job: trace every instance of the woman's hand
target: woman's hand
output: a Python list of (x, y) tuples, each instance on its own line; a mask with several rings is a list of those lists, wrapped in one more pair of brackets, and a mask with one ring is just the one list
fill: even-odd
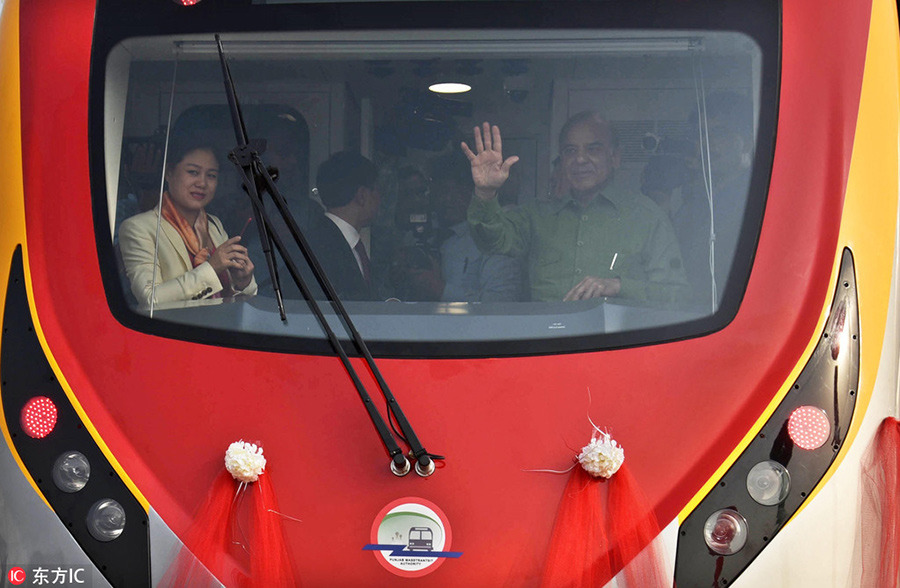
[(484, 200), (488, 200), (496, 196), (497, 192), (508, 178), (511, 166), (520, 159), (516, 156), (512, 156), (504, 161), (502, 153), (502, 143), (500, 131), (496, 125), (492, 127), (489, 123), (484, 122), (481, 128), (475, 126), (474, 131), (475, 153), (464, 143), (460, 144), (463, 152), (470, 161), (476, 196)]
[(238, 243), (241, 239), (240, 235), (229, 239), (222, 243), (208, 259), (209, 263), (218, 274), (226, 270), (230, 273), (235, 289), (242, 290), (251, 283), (254, 266), (247, 253), (247, 249)]
[(245, 253), (238, 261), (240, 267), (231, 269), (230, 273), (233, 285), (235, 290), (243, 290), (248, 287), (253, 277), (254, 265), (248, 256)]

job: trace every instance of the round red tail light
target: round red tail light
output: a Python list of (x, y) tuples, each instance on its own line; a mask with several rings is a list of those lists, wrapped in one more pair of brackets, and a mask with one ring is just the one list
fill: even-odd
[(52, 432), (57, 422), (58, 414), (56, 406), (49, 398), (42, 396), (38, 396), (29, 400), (24, 406), (21, 412), (20, 423), (25, 433), (29, 436), (36, 439), (44, 438)]
[(831, 433), (831, 424), (825, 411), (817, 407), (807, 405), (796, 408), (791, 414), (788, 421), (788, 433), (792, 441), (799, 447), (806, 450), (813, 450), (819, 448), (827, 442)]

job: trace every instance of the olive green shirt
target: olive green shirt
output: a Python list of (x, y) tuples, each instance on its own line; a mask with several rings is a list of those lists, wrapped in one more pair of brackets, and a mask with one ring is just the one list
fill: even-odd
[(514, 209), (502, 210), (496, 198), (485, 201), (473, 196), (468, 212), (468, 218), (476, 244), (487, 253), (526, 256), (532, 301), (561, 301), (571, 289), (587, 276), (619, 278), (621, 282), (619, 297), (671, 305), (686, 302), (689, 292), (677, 239), (666, 215), (655, 203), (642, 195), (623, 195), (608, 186), (583, 209), (571, 197), (559, 200), (534, 200)]

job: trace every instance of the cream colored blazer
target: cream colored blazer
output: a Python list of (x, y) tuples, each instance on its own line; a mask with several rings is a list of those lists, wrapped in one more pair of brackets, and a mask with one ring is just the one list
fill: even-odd
[[(123, 220), (119, 230), (119, 244), (127, 277), (130, 283), (132, 292), (142, 307), (149, 308), (155, 272), (156, 282), (154, 305), (171, 302), (203, 299), (221, 291), (223, 287), (215, 271), (209, 263), (205, 262), (194, 268), (184, 242), (173, 226), (163, 219), (160, 224), (160, 240), (158, 250), (158, 262), (154, 265), (154, 255), (158, 214), (156, 208)], [(210, 238), (217, 247), (228, 238), (218, 218), (208, 214)], [(258, 289), (254, 277), (242, 294), (255, 295)]]

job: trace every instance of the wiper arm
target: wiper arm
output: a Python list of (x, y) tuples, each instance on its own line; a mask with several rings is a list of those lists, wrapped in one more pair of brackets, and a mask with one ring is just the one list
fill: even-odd
[[(231, 117), (237, 143), (237, 147), (229, 154), (229, 158), (239, 169), (243, 177), (243, 185), (250, 198), (255, 218), (260, 219), (264, 216), (264, 209), (259, 193), (259, 185), (256, 180), (260, 167), (263, 172), (267, 172), (257, 157), (255, 159), (252, 154), (264, 151), (265, 146), (251, 146), (231, 75), (218, 33), (216, 39)], [(284, 323), (287, 319), (275, 259), (271, 249), (270, 231), (272, 227), (268, 222), (257, 222), (258, 233), (275, 295), (280, 317)]]
[(258, 222), (260, 237), (266, 257), (282, 320), (286, 321), (276, 266), (271, 250), (272, 243), (277, 248), (292, 278), (303, 294), (326, 335), (328, 340), (351, 379), (391, 459), (391, 471), (398, 476), (406, 475), (410, 470), (410, 464), (372, 400), (339, 340), (334, 333), (277, 231), (273, 227), (263, 204), (260, 192), (268, 193), (318, 282), (374, 377), (387, 404), (388, 420), (393, 416), (401, 432), (397, 434), (409, 447), (415, 462), (415, 470), (421, 476), (430, 476), (435, 470), (434, 460), (444, 458), (428, 453), (419, 440), (379, 370), (364, 340), (357, 330), (334, 288), (288, 208), (270, 173), (260, 159), (260, 153), (264, 146), (252, 145), (249, 140), (235, 89), (220, 37), (215, 35), (237, 146), (228, 156), (240, 171), (244, 188), (250, 198)]

